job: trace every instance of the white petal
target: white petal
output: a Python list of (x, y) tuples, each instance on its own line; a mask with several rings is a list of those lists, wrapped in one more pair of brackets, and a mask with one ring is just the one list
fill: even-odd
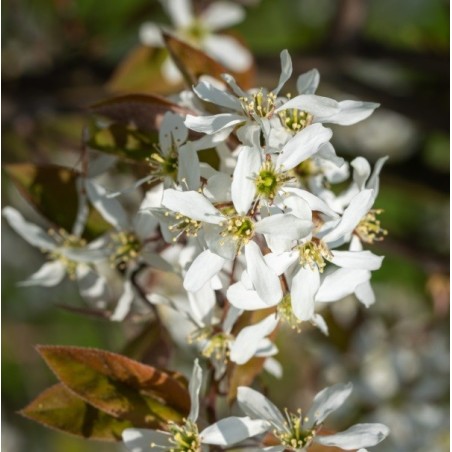
[(221, 76), (225, 82), (229, 85), (233, 92), (239, 97), (246, 97), (248, 93), (240, 88), (236, 82), (233, 76), (229, 74), (221, 74)]
[(268, 422), (261, 420), (252, 420), (248, 417), (229, 417), (221, 420), (203, 430), (200, 434), (203, 444), (212, 444), (220, 446), (230, 446), (240, 442), (248, 438), (264, 433), (271, 427)]
[(278, 324), (278, 319), (273, 313), (261, 321), (256, 324), (244, 328), (240, 331), (230, 349), (230, 360), (240, 365), (249, 361), (256, 353), (260, 345), (261, 340), (272, 332)]
[(130, 226), (127, 214), (119, 202), (115, 199), (109, 198), (106, 189), (93, 181), (94, 180), (87, 180), (86, 183), (87, 194), (91, 202), (104, 219), (118, 230), (127, 230)]
[(369, 281), (366, 281), (356, 286), (355, 290), (355, 294), (358, 299), (364, 306), (368, 307), (375, 303), (376, 300), (374, 292), (371, 285)]
[(280, 55), (281, 68), (281, 72), (278, 84), (276, 88), (272, 91), (277, 95), (287, 81), (288, 81), (292, 74), (292, 61), (289, 53), (287, 50), (283, 50)]
[(379, 175), (382, 168), (384, 164), (387, 160), (390, 157), (386, 156), (377, 160), (377, 161), (374, 166), (373, 172), (367, 183), (366, 188), (371, 189), (375, 190), (374, 191), (373, 195), (374, 199), (378, 196), (379, 190)]
[(31, 286), (38, 285), (48, 287), (54, 286), (60, 283), (66, 274), (66, 268), (60, 261), (56, 260), (56, 261), (47, 262), (36, 272), (30, 276), (27, 280), (23, 281), (18, 284), (20, 286)]
[(297, 188), (291, 187), (286, 187), (285, 191), (292, 193), (299, 197), (305, 201), (306, 201), (312, 211), (317, 211), (325, 214), (333, 218), (337, 218), (338, 214), (335, 212), (321, 199), (308, 191)]
[(209, 116), (199, 116), (187, 115), (185, 122), (186, 127), (190, 129), (201, 133), (210, 134), (216, 133), (222, 130), (246, 121), (246, 117), (236, 114), (225, 113)]
[(159, 142), (161, 151), (164, 155), (168, 155), (174, 147), (179, 147), (187, 140), (188, 134), (188, 130), (184, 124), (184, 119), (180, 115), (170, 112), (166, 112), (162, 120), (159, 131)]
[(213, 253), (209, 250), (205, 250), (194, 260), (187, 272), (184, 279), (184, 287), (187, 291), (194, 292), (199, 290), (215, 275), (221, 270), (225, 262), (225, 259)]
[(85, 265), (78, 265), (76, 271), (78, 285), (80, 293), (84, 298), (90, 301), (95, 302), (106, 302), (107, 298), (107, 283), (105, 278), (98, 274), (89, 267)]
[(8, 222), (12, 229), (31, 245), (46, 250), (52, 250), (56, 248), (56, 241), (48, 235), (43, 229), (33, 223), (27, 222), (17, 210), (9, 206), (2, 209), (2, 214)]
[(311, 318), (311, 323), (319, 329), (324, 335), (328, 336), (329, 332), (328, 326), (325, 321), (323, 317), (319, 314), (315, 313), (312, 319)]
[(299, 76), (297, 82), (297, 90), (299, 94), (314, 94), (319, 84), (320, 79), (320, 75), (317, 69), (313, 69)]
[[(146, 429), (140, 429), (130, 428), (124, 430), (122, 433), (122, 438), (125, 445), (130, 452), (144, 452), (162, 450), (162, 448), (170, 448), (171, 444), (168, 440), (172, 437), (169, 433)], [(156, 446), (150, 446), (154, 444)]]
[(139, 210), (133, 219), (133, 228), (137, 236), (141, 240), (143, 240), (150, 236), (156, 228), (158, 224), (158, 220), (151, 211)]
[(258, 245), (253, 240), (245, 246), (245, 255), (247, 266), (247, 272), (259, 296), (268, 306), (272, 306), (276, 304), (281, 300), (283, 295), (281, 285), (279, 278), (276, 274), (266, 263)]
[(165, 59), (161, 67), (161, 72), (164, 78), (169, 82), (173, 84), (177, 84), (183, 82), (183, 76), (179, 69), (169, 55)]
[(203, 12), (200, 17), (200, 18), (209, 29), (213, 31), (228, 28), (242, 21), (245, 17), (245, 10), (238, 5), (231, 2), (223, 1), (218, 1), (209, 5)]
[(351, 163), (351, 165), (354, 169), (353, 174), (353, 180), (357, 185), (359, 190), (364, 190), (366, 182), (370, 175), (371, 169), (369, 162), (365, 158), (360, 156), (354, 159)]
[(378, 256), (369, 251), (332, 251), (333, 258), (329, 261), (336, 265), (343, 268), (371, 270), (378, 270), (381, 266), (384, 256)]
[(270, 253), (265, 256), (265, 259), (268, 265), (279, 275), (285, 273), (291, 265), (295, 263), (298, 259), (299, 254), (295, 251), (296, 252), (286, 252), (278, 254), (276, 253)]
[(217, 88), (211, 84), (206, 82), (201, 82), (193, 88), (193, 90), (199, 98), (205, 101), (213, 103), (220, 106), (234, 110), (241, 110), (241, 104), (238, 98), (223, 90)]
[(127, 280), (124, 284), (123, 292), (120, 297), (113, 313), (110, 318), (113, 321), (122, 321), (126, 317), (130, 310), (134, 297), (134, 290), (131, 282)]
[(354, 196), (346, 210), (344, 212), (341, 219), (335, 228), (324, 236), (323, 239), (326, 242), (333, 242), (352, 233), (355, 228), (371, 208), (373, 201), (373, 190), (363, 190)]
[(211, 288), (211, 284), (207, 283), (201, 289), (196, 292), (187, 292), (189, 303), (190, 311), (193, 317), (197, 320), (199, 324), (211, 324), (214, 310), (216, 303), (215, 291)]
[(316, 297), (316, 301), (321, 302), (333, 302), (341, 299), (348, 295), (353, 294), (357, 286), (369, 280), (371, 275), (368, 270), (354, 269), (339, 268), (326, 276), (323, 280)]
[(203, 49), (227, 68), (235, 72), (244, 72), (253, 64), (253, 58), (249, 51), (244, 47), (233, 37), (225, 35), (209, 35), (203, 42)]
[(265, 360), (264, 365), (264, 370), (274, 377), (280, 379), (282, 378), (283, 374), (283, 368), (280, 362), (275, 359), (271, 357), (270, 357)]
[(148, 46), (163, 47), (164, 45), (163, 40), (161, 34), (161, 29), (159, 25), (151, 22), (144, 22), (140, 27), (139, 31), (139, 35), (141, 43)]
[(252, 175), (258, 172), (261, 165), (261, 159), (260, 152), (256, 149), (244, 146), (238, 156), (237, 163), (234, 172), (231, 187), (231, 194), (235, 209), (240, 214), (245, 215), (249, 210), (255, 197), (256, 187)]
[(258, 294), (255, 290), (250, 290), (245, 287), (242, 282), (239, 281), (228, 288), (227, 293), (227, 297), (229, 302), (235, 307), (239, 309), (250, 311), (255, 310), (264, 309), (270, 306), (260, 298)]
[(353, 389), (353, 385), (350, 383), (346, 384), (337, 384), (326, 388), (315, 395), (312, 405), (307, 414), (308, 420), (308, 425), (311, 426), (320, 424), (327, 416), (340, 407), (349, 396)]
[(298, 196), (288, 196), (284, 198), (284, 205), (288, 208), (290, 213), (294, 215), (298, 218), (308, 221), (312, 221), (312, 211), (309, 205), (305, 200)]
[(255, 232), (277, 236), (279, 236), (291, 240), (302, 239), (311, 233), (313, 225), (311, 221), (303, 220), (291, 214), (275, 214), (258, 221), (255, 225)]
[(285, 420), (278, 408), (269, 400), (264, 396), (258, 392), (248, 387), (240, 386), (237, 392), (237, 400), (240, 407), (244, 413), (252, 419), (260, 419), (268, 421), (277, 429), (283, 429), (284, 427)]
[(361, 121), (370, 116), (379, 105), (378, 103), (355, 101), (347, 100), (338, 103), (340, 111), (333, 115), (326, 117), (318, 118), (319, 121), (342, 125), (351, 125)]
[(387, 437), (389, 433), (388, 427), (382, 424), (357, 424), (342, 432), (333, 435), (323, 436), (317, 436), (314, 441), (322, 445), (339, 447), (345, 450), (355, 450), (362, 447), (369, 447), (377, 445)]
[(290, 109), (294, 108), (308, 112), (313, 115), (315, 120), (318, 117), (327, 117), (337, 113), (340, 111), (338, 102), (332, 99), (311, 94), (303, 94), (293, 98), (285, 103), (275, 111), (278, 112), (285, 109)]
[(200, 185), (200, 168), (198, 155), (196, 151), (191, 143), (188, 143), (179, 149), (178, 170), (178, 181), (182, 186), (186, 185), (189, 190), (196, 190)]
[(207, 184), (205, 186), (203, 192), (205, 195), (212, 203), (217, 202), (227, 202), (231, 200), (231, 184), (232, 180), (230, 175), (221, 172), (217, 172), (217, 173), (208, 178)]
[(168, 209), (195, 220), (216, 224), (221, 223), (224, 219), (220, 212), (209, 202), (207, 198), (200, 193), (195, 191), (186, 191), (184, 192), (173, 189), (168, 189), (163, 192), (162, 205)]
[(163, 4), (172, 21), (178, 30), (179, 29), (186, 28), (191, 24), (194, 19), (192, 8), (192, 2), (189, 0), (165, 0)]
[(298, 319), (304, 321), (310, 320), (314, 316), (315, 297), (320, 285), (320, 277), (317, 268), (314, 269), (301, 267), (294, 276), (292, 280), (291, 291), (291, 301), (293, 312)]
[(225, 320), (223, 322), (223, 330), (227, 335), (231, 332), (233, 327), (235, 323), (242, 313), (243, 311), (233, 306), (230, 306), (227, 312)]
[(327, 142), (331, 139), (332, 135), (331, 129), (326, 128), (319, 124), (312, 124), (299, 132), (283, 147), (282, 151), (278, 156), (276, 163), (277, 167), (282, 166), (286, 171), (293, 168), (303, 161), (315, 154), (321, 145)]
[(190, 412), (188, 416), (188, 420), (195, 422), (197, 420), (199, 413), (199, 393), (201, 388), (202, 380), (202, 370), (199, 364), (197, 358), (194, 363), (192, 374), (189, 385), (189, 391), (191, 403), (191, 407)]

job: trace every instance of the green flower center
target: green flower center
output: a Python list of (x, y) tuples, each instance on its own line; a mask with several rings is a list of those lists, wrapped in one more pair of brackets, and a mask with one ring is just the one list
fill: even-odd
[(311, 114), (305, 111), (296, 109), (287, 109), (282, 111), (278, 114), (284, 127), (290, 131), (295, 133), (300, 131), (312, 123), (313, 117)]
[(79, 262), (72, 260), (65, 256), (62, 249), (67, 248), (82, 248), (86, 246), (86, 242), (84, 239), (69, 233), (62, 228), (57, 231), (51, 228), (48, 232), (49, 236), (53, 237), (59, 244), (58, 248), (46, 253), (50, 259), (62, 263), (66, 270), (67, 276), (74, 281), (76, 277), (76, 269), (79, 264)]
[(265, 161), (255, 179), (255, 183), (257, 195), (262, 198), (273, 200), (276, 195), (278, 191), (281, 187), (289, 178), (285, 173), (279, 173), (276, 169), (274, 165), (271, 161)]
[(117, 233), (113, 233), (111, 237), (113, 244), (113, 251), (110, 256), (111, 265), (120, 269), (124, 269), (126, 267), (127, 263), (137, 258), (142, 246), (141, 242), (133, 232), (128, 232), (122, 231)]
[(240, 98), (243, 110), (247, 116), (253, 119), (256, 115), (262, 118), (268, 118), (272, 115), (275, 108), (276, 95), (272, 92), (268, 93), (264, 93), (262, 88), (255, 93)]
[(197, 452), (201, 451), (201, 442), (197, 426), (193, 421), (189, 420), (184, 420), (184, 424), (180, 425), (173, 422), (169, 422), (169, 431), (172, 436), (169, 440), (173, 446), (169, 450), (172, 452)]
[(300, 320), (294, 315), (291, 302), (291, 298), (290, 294), (286, 294), (280, 302), (277, 307), (277, 313), (280, 319), (289, 325), (289, 327), (296, 331), (297, 333), (301, 333), (301, 325), (302, 321)]
[(324, 272), (323, 271), (326, 265), (325, 260), (331, 260), (333, 257), (330, 250), (324, 242), (314, 237), (312, 240), (302, 245), (299, 245), (297, 248), (299, 252), (299, 260), (300, 264), (304, 267), (309, 267), (313, 270), (316, 266), (320, 272)]
[(209, 33), (209, 30), (203, 26), (202, 21), (194, 20), (184, 29), (180, 31), (180, 35), (186, 40), (190, 43), (196, 46), (200, 45)]
[(178, 157), (176, 152), (172, 150), (167, 157), (158, 152), (154, 152), (148, 160), (152, 173), (159, 178), (169, 177), (174, 180), (176, 180), (178, 171)]
[(238, 215), (232, 217), (227, 220), (225, 224), (221, 223), (220, 225), (225, 227), (220, 234), (223, 237), (229, 237), (237, 242), (237, 253), (240, 254), (241, 248), (249, 242), (253, 236), (254, 232), (254, 224), (251, 218), (247, 216), (242, 216)]
[(381, 228), (380, 220), (376, 217), (384, 211), (381, 209), (371, 209), (366, 215), (360, 222), (356, 228), (355, 231), (362, 241), (372, 244), (375, 241), (382, 241), (388, 233), (386, 229)]
[(311, 428), (310, 429), (304, 428), (304, 424), (307, 420), (303, 415), (301, 410), (298, 410), (296, 415), (285, 410), (286, 418), (285, 429), (280, 431), (276, 430), (274, 432), (275, 436), (280, 440), (281, 444), (287, 448), (287, 449), (295, 451), (303, 449), (310, 445), (315, 435), (315, 429)]

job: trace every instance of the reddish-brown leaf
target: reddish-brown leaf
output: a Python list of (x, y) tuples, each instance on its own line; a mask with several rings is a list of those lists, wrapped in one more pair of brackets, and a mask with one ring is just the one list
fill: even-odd
[(183, 115), (185, 115), (191, 111), (171, 102), (162, 97), (156, 95), (140, 94), (132, 94), (112, 98), (98, 103), (94, 105), (90, 108), (94, 113), (108, 118), (121, 124), (128, 125), (133, 124), (139, 129), (146, 132), (154, 132), (159, 130), (162, 119), (165, 113), (169, 111)]
[(59, 383), (51, 387), (44, 391), (33, 401), (29, 405), (18, 413), (45, 426), (88, 439), (115, 441), (121, 440), (121, 433), (125, 429), (133, 426), (131, 422), (126, 420), (116, 418), (93, 407), (78, 397), (72, 392), (67, 389), (63, 384)]
[(220, 79), (221, 74), (225, 73), (229, 73), (235, 77), (239, 85), (244, 89), (248, 89), (253, 86), (254, 78), (254, 69), (253, 65), (248, 71), (238, 73), (229, 70), (199, 49), (195, 48), (171, 34), (164, 32), (162, 34), (166, 46), (170, 54), (178, 68), (182, 73), (186, 81), (189, 86), (196, 84), (201, 75), (208, 75), (212, 77)]
[(189, 394), (185, 386), (173, 375), (130, 359), (124, 356), (101, 350), (88, 348), (59, 346), (37, 346), (38, 351), (62, 383), (81, 398), (97, 408), (113, 416), (131, 420), (135, 426), (156, 427), (168, 420), (178, 421), (188, 413), (190, 406)]

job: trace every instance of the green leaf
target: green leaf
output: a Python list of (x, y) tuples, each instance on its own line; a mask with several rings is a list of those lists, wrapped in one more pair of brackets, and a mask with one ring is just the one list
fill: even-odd
[(61, 382), (78, 396), (95, 407), (115, 417), (130, 420), (135, 427), (159, 428), (165, 425), (168, 420), (179, 421), (188, 414), (190, 403), (189, 393), (184, 385), (173, 375), (114, 353), (90, 348), (54, 346), (37, 346), (38, 351)]
[(161, 68), (163, 64), (169, 56), (167, 50), (163, 48), (154, 48), (142, 45), (135, 48), (120, 62), (107, 86), (110, 91), (118, 93), (136, 92), (149, 93), (168, 94), (173, 93), (182, 88), (181, 83), (170, 83), (163, 77)]
[[(77, 215), (78, 205), (78, 197), (76, 185), (77, 178), (81, 175), (78, 171), (56, 165), (37, 165), (29, 163), (22, 163), (18, 164), (7, 164), (3, 167), (22, 195), (29, 202), (46, 218), (55, 226), (71, 231)], [(91, 206), (89, 215), (83, 236), (89, 240), (100, 235), (110, 228), (110, 227)]]
[(188, 86), (195, 85), (201, 75), (207, 75), (221, 80), (221, 74), (228, 73), (234, 76), (240, 86), (244, 89), (248, 89), (252, 87), (254, 83), (254, 66), (251, 66), (247, 71), (238, 73), (229, 70), (216, 61), (199, 49), (195, 48), (172, 35), (168, 33), (161, 32), (166, 46), (178, 69), (182, 72)]
[(63, 384), (59, 383), (42, 392), (38, 397), (19, 413), (24, 416), (48, 427), (67, 433), (89, 439), (113, 441), (121, 440), (121, 434), (124, 429), (134, 426), (130, 421), (119, 419), (103, 412), (90, 405), (78, 397), (66, 388)]

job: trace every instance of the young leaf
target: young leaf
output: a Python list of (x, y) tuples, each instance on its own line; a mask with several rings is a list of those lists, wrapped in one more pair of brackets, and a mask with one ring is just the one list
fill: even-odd
[(29, 405), (18, 413), (45, 426), (88, 439), (116, 441), (121, 440), (121, 433), (125, 429), (133, 426), (131, 422), (126, 420), (116, 418), (93, 407), (78, 397), (66, 388), (63, 384), (59, 383), (51, 387), (44, 391), (33, 401)]
[[(29, 202), (51, 223), (70, 232), (77, 216), (78, 202), (79, 202), (76, 185), (76, 180), (81, 174), (75, 170), (56, 165), (37, 165), (29, 163), (21, 163), (4, 165), (4, 169), (23, 196)], [(110, 227), (92, 207), (89, 213), (83, 236), (88, 239), (94, 238), (105, 232)]]
[(183, 115), (190, 113), (188, 109), (179, 106), (159, 96), (153, 95), (135, 94), (131, 94), (108, 99), (91, 106), (90, 109), (93, 113), (103, 116), (113, 121), (127, 126), (133, 125), (141, 131), (148, 132), (155, 132), (159, 130), (161, 122), (165, 113), (169, 111)]
[(108, 89), (114, 92), (119, 93), (133, 92), (167, 94), (173, 93), (181, 87), (180, 83), (174, 84), (167, 81), (162, 74), (162, 65), (168, 57), (168, 51), (163, 48), (153, 48), (148, 46), (140, 45), (135, 48), (121, 61), (107, 85)]
[(37, 346), (38, 351), (62, 383), (81, 398), (97, 408), (113, 416), (131, 420), (136, 427), (159, 427), (167, 420), (179, 421), (189, 413), (190, 401), (188, 390), (177, 379), (167, 373), (117, 354), (96, 349), (76, 347), (54, 346)]
[(176, 65), (183, 75), (188, 86), (195, 85), (201, 75), (208, 75), (215, 78), (220, 79), (221, 74), (225, 73), (229, 73), (235, 77), (238, 83), (244, 90), (252, 87), (254, 79), (254, 68), (252, 67), (247, 71), (240, 73), (230, 71), (199, 49), (195, 48), (172, 35), (166, 32), (162, 32), (163, 39), (168, 50)]

